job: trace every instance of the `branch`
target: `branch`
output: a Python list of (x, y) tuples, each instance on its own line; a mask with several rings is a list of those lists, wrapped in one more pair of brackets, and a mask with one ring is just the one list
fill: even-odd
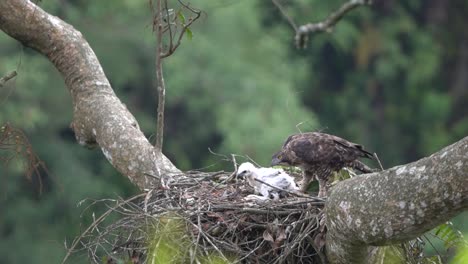
[(5, 84), (7, 82), (11, 79), (17, 76), (17, 72), (16, 71), (12, 71), (8, 73), (4, 76), (0, 78), (0, 88), (2, 88)]
[[(171, 15), (168, 7), (167, 0), (156, 0), (156, 6), (154, 11), (155, 13), (153, 25), (157, 35), (156, 46), (156, 67), (157, 87), (158, 97), (156, 141), (155, 146), (158, 151), (162, 152), (163, 142), (164, 124), (165, 93), (166, 89), (163, 74), (163, 65), (162, 60), (167, 57), (173, 54), (180, 45), (184, 34), (189, 31), (189, 27), (200, 17), (201, 12), (195, 9), (191, 8), (188, 4), (184, 4), (181, 0), (178, 1), (182, 7), (178, 14), (171, 20)], [(168, 31), (169, 33), (169, 42), (167, 51), (164, 51), (163, 44), (164, 33)], [(182, 13), (183, 10), (187, 10), (196, 16), (190, 17), (187, 23), (185, 23), (185, 19)], [(177, 37), (177, 22), (178, 16), (183, 17), (182, 28)], [(173, 23), (175, 26), (174, 33), (172, 27)], [(163, 7), (161, 1), (165, 2)], [(150, 0), (150, 5), (152, 5), (152, 0)]]
[[(157, 16), (156, 21), (156, 30), (157, 34), (156, 47), (156, 69), (157, 89), (158, 97), (157, 118), (157, 122), (156, 141), (155, 146), (158, 151), (162, 153), (163, 140), (164, 126), (164, 119), (165, 97), (165, 84), (163, 74), (162, 64), (163, 54), (163, 45), (162, 41), (163, 33), (163, 27), (161, 3), (162, 0), (156, 0), (156, 12)], [(167, 7), (167, 0), (165, 0), (166, 5), (166, 12), (168, 12)], [(169, 21), (169, 15), (166, 20)], [(171, 26), (169, 23), (169, 29)]]
[[(184, 10), (188, 10), (192, 16), (189, 18), (187, 23), (186, 24), (184, 20), (182, 23), (182, 27), (177, 37), (172, 37), (171, 25), (169, 24), (168, 23), (169, 33), (170, 31), (169, 47), (167, 51), (163, 54), (162, 53), (161, 57), (164, 58), (171, 56), (176, 50), (180, 45), (183, 37), (188, 31), (189, 33), (189, 28), (195, 21), (199, 19), (201, 15), (201, 11), (191, 7), (189, 5), (184, 3), (180, 0), (178, 0), (179, 3), (182, 7), (181, 13), (183, 9)], [(174, 18), (174, 22), (176, 25), (176, 22), (177, 18)], [(176, 41), (175, 43), (174, 45), (174, 41)]]
[(297, 26), (292, 18), (288, 15), (286, 11), (283, 7), (278, 1), (279, 0), (272, 0), (273, 3), (278, 9), (281, 13), (282, 15), (288, 22), (294, 30), (295, 31), (297, 31)]
[(339, 183), (333, 188), (326, 205), (327, 219), (327, 253), (332, 263), (363, 263), (368, 251), (375, 246), (380, 246), (399, 243), (413, 239), (418, 236), (448, 220), (468, 208), (468, 136), (456, 143), (430, 156), (409, 164), (398, 166), (384, 171), (353, 178)]
[[(162, 154), (157, 155), (155, 149), (148, 141), (140, 130), (136, 120), (133, 116), (116, 96), (105, 75), (95, 54), (80, 32), (58, 18), (47, 13), (30, 1), (24, 0), (1, 0), (0, 5), (0, 29), (23, 44), (36, 50), (47, 57), (61, 73), (72, 96), (74, 108), (74, 116), (71, 126), (79, 143), (89, 147), (98, 145), (105, 156), (114, 167), (141, 189), (160, 186), (160, 180), (162, 176), (180, 174), (179, 170)], [(145, 174), (155, 175), (160, 178), (149, 177)]]
[(372, 0), (350, 0), (345, 3), (336, 11), (332, 13), (323, 21), (315, 23), (311, 23), (305, 24), (301, 26), (296, 30), (296, 34), (295, 38), (296, 42), (296, 46), (299, 48), (305, 48), (308, 39), (308, 35), (313, 33), (320, 32), (331, 32), (336, 23), (342, 19), (344, 15), (359, 6), (366, 5), (370, 5), (372, 2)]

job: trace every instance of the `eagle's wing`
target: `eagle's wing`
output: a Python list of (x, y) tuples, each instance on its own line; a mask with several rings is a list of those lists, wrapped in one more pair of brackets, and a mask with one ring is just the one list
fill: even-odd
[(306, 163), (307, 164), (321, 163), (322, 162), (330, 159), (330, 155), (334, 155), (336, 154), (332, 147), (331, 140), (327, 137), (322, 134), (318, 133), (304, 133), (295, 135), (285, 146), (286, 152), (295, 163), (302, 164)]
[[(259, 179), (271, 185), (282, 189), (291, 190), (297, 190), (298, 188), (294, 180), (294, 178), (289, 175), (281, 169), (267, 168), (258, 168), (257, 173)], [(264, 196), (273, 191), (277, 191), (277, 190), (265, 184), (259, 183), (259, 192)]]
[(338, 145), (345, 149), (346, 151), (351, 153), (355, 155), (354, 159), (360, 157), (374, 159), (374, 156), (369, 152), (363, 149), (363, 146), (346, 140), (335, 136), (333, 136), (333, 141)]
[(350, 162), (360, 157), (373, 158), (372, 154), (364, 150), (362, 146), (348, 141), (339, 137), (327, 134), (315, 132), (307, 133), (294, 135), (284, 147), (297, 158), (299, 163), (314, 164), (314, 163), (345, 162), (345, 163)]
[(301, 137), (302, 134), (292, 134), (294, 135), (290, 135), (283, 144), (282, 148), (284, 148), (293, 140), (299, 137)]
[(285, 190), (298, 190), (298, 188), (293, 179), (288, 175), (286, 175), (282, 174), (278, 176), (271, 179), (269, 183), (272, 185)]
[(269, 197), (270, 193), (271, 192), (273, 188), (264, 184), (261, 184), (259, 189), (259, 193), (263, 196), (265, 197)]
[(281, 169), (269, 168), (263, 168), (263, 167), (257, 169), (257, 172), (261, 180), (265, 178), (273, 177), (277, 176), (283, 172), (285, 172)]

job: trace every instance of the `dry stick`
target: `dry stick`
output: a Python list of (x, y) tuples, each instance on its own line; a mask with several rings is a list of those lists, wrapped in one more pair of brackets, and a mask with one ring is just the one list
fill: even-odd
[(350, 0), (342, 5), (336, 12), (332, 12), (325, 20), (317, 23), (310, 23), (300, 26), (298, 30), (298, 34), (303, 34), (312, 33), (320, 31), (328, 31), (340, 20), (341, 20), (344, 15), (353, 9), (359, 6), (364, 5), (369, 5), (373, 1), (367, 0)]
[(333, 12), (323, 21), (315, 23), (311, 23), (305, 24), (299, 27), (296, 31), (296, 35), (295, 39), (296, 41), (296, 45), (301, 48), (304, 48), (307, 40), (307, 34), (318, 32), (329, 32), (335, 26), (337, 22), (341, 20), (346, 13), (359, 6), (364, 5), (370, 5), (372, 2), (372, 0), (350, 0), (342, 5), (337, 11)]
[[(167, 25), (169, 33), (169, 49), (171, 50), (173, 47), (173, 41), (172, 26), (170, 20), (170, 16), (169, 9), (167, 4), (167, 0), (164, 0), (164, 9), (166, 13), (166, 17)], [(165, 57), (163, 56), (162, 56), (163, 58)], [(175, 17), (174, 20), (176, 19)], [(176, 28), (175, 29), (176, 31)]]
[(380, 167), (381, 171), (385, 170), (384, 169), (379, 158), (378, 157), (376, 152), (374, 152), (373, 155), (377, 161)]
[(152, 189), (148, 192), (147, 193), (144, 200), (144, 205), (143, 210), (146, 214), (147, 212), (147, 210), (148, 202), (152, 195), (152, 193), (154, 189)]
[(227, 261), (228, 260), (222, 252), (211, 240), (208, 236), (202, 229), (201, 226), (201, 221), (199, 213), (198, 216), (198, 225), (196, 225), (192, 223), (193, 226), (198, 229), (198, 231), (212, 247), (220, 254), (223, 259)]
[(16, 76), (17, 76), (17, 72), (15, 70), (13, 71), (12, 71), (8, 73), (4, 76), (0, 78), (0, 88), (4, 86), (7, 81), (8, 83), (8, 81)]
[(238, 170), (237, 165), (236, 159), (234, 154), (231, 154), (231, 156), (234, 168), (234, 171), (237, 171)]
[(278, 8), (281, 13), (286, 19), (294, 30), (297, 31), (297, 27), (292, 18), (288, 15), (287, 14), (282, 5), (276, 0), (272, 0), (273, 4)]
[(237, 182), (237, 169), (238, 171), (237, 162), (234, 154), (231, 154), (232, 161), (233, 163), (234, 169), (233, 173), (230, 174), (222, 183), (230, 182), (231, 180), (235, 178)]
[[(91, 224), (79, 237), (75, 239), (71, 246), (68, 250), (66, 255), (62, 261), (62, 264), (64, 264), (70, 256), (72, 252), (74, 249), (85, 235), (92, 230), (100, 223), (112, 212), (117, 208), (121, 206), (121, 203), (118, 203), (118, 204), (111, 208), (102, 215)], [(123, 203), (128, 203), (136, 199), (146, 195), (145, 193), (142, 193), (122, 202)]]
[[(197, 235), (197, 239), (196, 240), (194, 256), (196, 257), (197, 252), (201, 236), (201, 232), (199, 231)], [(198, 203), (197, 217), (198, 223), (201, 223), (200, 216), (200, 212), (201, 212), (200, 208), (200, 204)], [(191, 262), (192, 263), (193, 263), (192, 259)]]
[(286, 192), (288, 193), (299, 197), (312, 199), (322, 201), (324, 202), (325, 200), (321, 198), (315, 197), (300, 193), (298, 193), (287, 190), (274, 186), (259, 179), (255, 178), (254, 180), (266, 185), (275, 189)]

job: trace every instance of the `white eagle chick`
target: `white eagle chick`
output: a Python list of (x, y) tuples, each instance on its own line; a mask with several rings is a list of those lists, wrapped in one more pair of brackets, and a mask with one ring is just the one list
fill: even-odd
[(263, 200), (269, 199), (271, 195), (275, 200), (279, 199), (279, 193), (280, 191), (274, 188), (255, 180), (257, 179), (284, 190), (294, 191), (298, 191), (299, 189), (294, 180), (294, 178), (289, 175), (281, 169), (269, 168), (256, 168), (253, 164), (249, 162), (245, 162), (240, 165), (237, 172), (237, 177), (245, 177), (250, 185), (254, 188), (255, 192), (262, 196), (253, 196), (249, 197), (250, 195), (246, 198), (253, 198)]

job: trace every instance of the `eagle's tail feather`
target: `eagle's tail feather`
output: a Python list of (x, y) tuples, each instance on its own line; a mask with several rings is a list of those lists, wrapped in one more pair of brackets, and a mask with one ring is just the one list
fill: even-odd
[(373, 169), (369, 167), (363, 163), (358, 160), (356, 160), (351, 163), (351, 167), (357, 170), (358, 170), (363, 173), (369, 173), (378, 171), (380, 170), (374, 169)]
[(359, 151), (362, 156), (362, 157), (367, 158), (374, 160), (375, 160), (375, 158), (373, 154), (363, 149), (364, 148), (360, 145), (356, 144), (355, 146)]
[(357, 154), (361, 157), (368, 158), (374, 160), (375, 160), (375, 158), (373, 154), (365, 150), (364, 149), (362, 145), (357, 144), (349, 142), (345, 140), (339, 141), (341, 140), (334, 140), (334, 142), (340, 145), (345, 147), (346, 148), (354, 150), (352, 151), (357, 151)]

